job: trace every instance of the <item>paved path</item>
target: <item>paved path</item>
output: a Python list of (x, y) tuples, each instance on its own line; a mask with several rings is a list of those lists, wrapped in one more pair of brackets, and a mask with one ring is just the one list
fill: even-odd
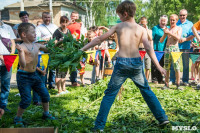
[[(84, 75), (85, 79), (84, 77), (85, 81), (86, 82), (84, 83), (89, 84), (92, 82), (90, 81), (91, 79), (92, 72), (90, 71), (86, 71)], [(16, 73), (14, 73), (12, 74), (11, 83), (11, 88), (16, 88), (17, 87), (16, 78)], [(66, 81), (66, 86), (71, 86), (71, 81), (70, 83), (69, 76), (71, 75), (67, 74)], [(78, 83), (82, 82), (80, 81), (80, 77), (78, 73)]]
[[(91, 81), (92, 71), (86, 71), (84, 75), (85, 83), (87, 84), (91, 84)], [(11, 88), (17, 88), (16, 77), (16, 73), (14, 73), (12, 74), (11, 83)], [(66, 81), (66, 86), (71, 86), (71, 83), (69, 79), (69, 74), (67, 74)], [(80, 83), (80, 77), (78, 73), (78, 83)], [(182, 73), (181, 71), (180, 77), (182, 77)], [(150, 77), (149, 81), (151, 81), (151, 79)], [(151, 74), (150, 76), (151, 78)]]

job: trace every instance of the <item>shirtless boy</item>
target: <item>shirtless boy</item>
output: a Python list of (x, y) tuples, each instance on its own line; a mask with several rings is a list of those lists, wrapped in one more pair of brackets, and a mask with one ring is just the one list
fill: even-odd
[(155, 65), (162, 74), (166, 74), (166, 71), (160, 66), (158, 61), (155, 55), (153, 48), (151, 47), (147, 38), (146, 30), (135, 22), (134, 15), (136, 10), (136, 6), (133, 2), (129, 1), (125, 1), (117, 6), (116, 12), (120, 18), (120, 20), (123, 22), (118, 24), (113, 27), (106, 33), (96, 38), (91, 42), (82, 48), (81, 50), (86, 50), (99, 44), (113, 34), (117, 33), (119, 45), (118, 57), (117, 58), (113, 73), (109, 82), (108, 87), (105, 91), (105, 95), (102, 100), (100, 108), (95, 124), (94, 130), (96, 131), (100, 130), (101, 131), (104, 129), (109, 111), (121, 86), (127, 78), (131, 78), (135, 84), (140, 90), (145, 100), (155, 117), (159, 122), (162, 126), (167, 124), (169, 122), (164, 110), (162, 108), (160, 103), (154, 93), (152, 92), (144, 73), (143, 66), (139, 52), (139, 45), (142, 40), (142, 42), (147, 53), (148, 53)]
[[(181, 37), (182, 32), (182, 28), (177, 26), (176, 25), (176, 24), (178, 20), (178, 16), (176, 14), (172, 14), (170, 17), (170, 29), (166, 28), (164, 30), (164, 34), (161, 38), (160, 40), (161, 44), (165, 39), (167, 37), (168, 37), (166, 46), (165, 50), (164, 61), (164, 66), (167, 71), (167, 73), (165, 79), (165, 86), (161, 88), (163, 89), (169, 89), (169, 78), (171, 62), (172, 63), (174, 62), (171, 55), (171, 52), (180, 52), (178, 44), (178, 42)], [(178, 61), (173, 64), (175, 70), (176, 76), (177, 85), (177, 89), (183, 89), (180, 86), (180, 59), (179, 57)]]
[(32, 24), (28, 23), (21, 23), (18, 28), (18, 32), (23, 42), (21, 45), (16, 45), (17, 51), (18, 49), (19, 59), (19, 63), (20, 67), (18, 71), (17, 72), (17, 83), (19, 91), (21, 96), (21, 100), (18, 108), (17, 115), (14, 119), (15, 124), (23, 127), (22, 117), (23, 113), (28, 106), (30, 105), (31, 101), (31, 89), (34, 89), (38, 94), (41, 98), (44, 111), (43, 114), (42, 118), (44, 119), (53, 120), (56, 118), (49, 114), (49, 103), (50, 97), (47, 89), (38, 74), (36, 74), (36, 68), (38, 61), (38, 54), (39, 50), (46, 51), (47, 51), (46, 47), (45, 46), (40, 44), (34, 43), (35, 39), (36, 39), (35, 28)]

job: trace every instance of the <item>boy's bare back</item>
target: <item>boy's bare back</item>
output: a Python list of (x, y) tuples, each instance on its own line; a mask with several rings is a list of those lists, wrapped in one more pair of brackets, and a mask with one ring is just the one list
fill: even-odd
[(131, 58), (140, 57), (139, 50), (139, 45), (141, 41), (141, 40), (145, 34), (145, 29), (141, 26), (134, 22), (123, 22), (119, 24), (118, 24), (115, 29), (118, 37), (119, 47), (119, 51), (118, 53), (119, 57)]

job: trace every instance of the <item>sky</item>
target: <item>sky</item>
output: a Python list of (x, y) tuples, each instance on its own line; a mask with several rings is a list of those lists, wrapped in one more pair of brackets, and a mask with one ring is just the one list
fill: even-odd
[[(0, 0), (0, 4), (1, 2), (0, 6), (0, 10), (2, 10), (4, 7), (5, 6), (15, 3), (21, 0)], [(144, 2), (148, 1), (150, 0), (141, 0)]]
[(1, 2), (0, 6), (0, 10), (4, 8), (4, 6), (6, 6), (17, 2), (21, 0), (0, 0), (0, 4)]

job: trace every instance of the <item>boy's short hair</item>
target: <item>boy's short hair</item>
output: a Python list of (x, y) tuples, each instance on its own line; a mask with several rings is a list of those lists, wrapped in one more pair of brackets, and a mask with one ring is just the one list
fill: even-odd
[(116, 13), (119, 13), (123, 15), (125, 11), (126, 13), (127, 11), (128, 16), (130, 17), (134, 17), (136, 9), (136, 5), (132, 2), (127, 0), (125, 1), (124, 1), (117, 6)]
[(28, 15), (27, 11), (20, 11), (19, 15), (19, 19), (20, 18), (27, 15), (29, 18), (29, 13)]
[(178, 18), (179, 19), (177, 14), (171, 14), (170, 17), (170, 19), (173, 15), (178, 22)]
[(67, 22), (65, 23), (69, 22), (69, 18), (68, 20), (67, 16), (61, 16), (60, 19), (60, 24), (63, 23), (64, 23)]
[(30, 27), (32, 26), (34, 29), (35, 27), (33, 24), (29, 23), (21, 23), (18, 27), (18, 33), (21, 38), (22, 31), (23, 32), (27, 33)]

